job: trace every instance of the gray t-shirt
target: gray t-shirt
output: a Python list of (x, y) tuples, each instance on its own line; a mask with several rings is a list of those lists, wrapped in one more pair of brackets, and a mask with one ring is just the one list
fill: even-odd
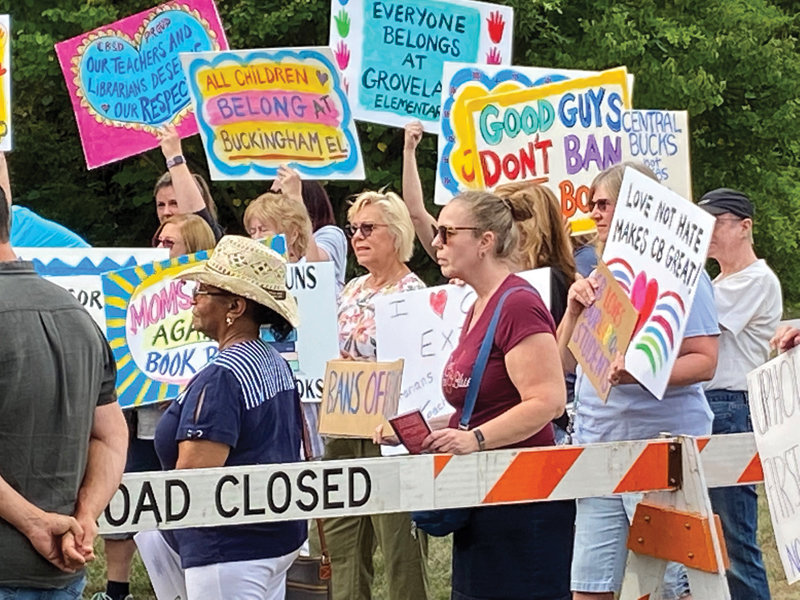
[(341, 228), (331, 225), (325, 225), (312, 234), (317, 245), (327, 253), (334, 264), (336, 283), (336, 289), (337, 297), (344, 285), (347, 262), (347, 240)]
[[(116, 368), (110, 348), (94, 321), (69, 292), (37, 276), (30, 261), (0, 262), (0, 410), (0, 476), (26, 499), (46, 511), (72, 515), (87, 462), (87, 454), (95, 407), (116, 401), (115, 388)], [(82, 575), (63, 573), (39, 555), (24, 535), (0, 518), (0, 586), (59, 588), (69, 584)]]

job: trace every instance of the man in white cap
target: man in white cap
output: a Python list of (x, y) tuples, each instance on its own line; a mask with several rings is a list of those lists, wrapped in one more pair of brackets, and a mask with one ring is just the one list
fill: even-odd
[[(769, 340), (775, 331), (782, 314), (780, 281), (763, 259), (758, 259), (753, 248), (753, 206), (747, 195), (732, 189), (720, 188), (706, 193), (698, 205), (717, 218), (708, 255), (719, 263), (721, 273), (712, 281), (720, 328), (718, 364), (714, 378), (703, 386), (709, 403), (714, 413), (713, 434), (723, 434), (752, 431), (745, 374), (767, 361), (770, 349)], [(757, 519), (757, 497), (754, 485), (710, 489), (712, 507), (720, 516), (731, 565), (727, 574), (732, 600), (769, 600), (770, 594), (760, 549), (756, 541)]]

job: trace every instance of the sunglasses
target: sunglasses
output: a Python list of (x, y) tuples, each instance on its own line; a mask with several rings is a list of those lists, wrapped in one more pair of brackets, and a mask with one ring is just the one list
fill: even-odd
[(439, 237), (443, 245), (448, 245), (448, 236), (454, 235), (459, 231), (479, 231), (479, 227), (465, 227), (445, 226), (432, 226), (434, 237)]
[(362, 223), (360, 224), (349, 224), (345, 225), (344, 230), (348, 238), (354, 237), (357, 232), (360, 232), (363, 238), (368, 238), (373, 232), (376, 227), (388, 227), (388, 224), (372, 223)]
[(160, 238), (154, 237), (151, 242), (153, 248), (163, 247), (169, 249), (173, 247), (176, 241), (166, 238)]
[(204, 296), (231, 296), (234, 295), (228, 292), (216, 291), (211, 291), (203, 289), (195, 288), (192, 293), (192, 298), (195, 299), (199, 296), (203, 295)]
[(590, 213), (594, 211), (596, 207), (600, 212), (606, 212), (609, 207), (613, 206), (613, 202), (606, 199), (602, 199), (597, 201), (589, 200), (587, 204)]

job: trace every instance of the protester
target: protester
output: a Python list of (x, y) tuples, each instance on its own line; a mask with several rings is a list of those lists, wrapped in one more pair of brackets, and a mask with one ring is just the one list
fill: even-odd
[(184, 255), (193, 254), (202, 250), (209, 250), (214, 248), (216, 242), (213, 232), (207, 222), (198, 216), (191, 214), (183, 214), (170, 216), (162, 222), (152, 240), (153, 247), (169, 249), (169, 257), (173, 258)]
[[(298, 394), (290, 367), (271, 346), (259, 340), (260, 326), (269, 324), (280, 341), (298, 324), (297, 304), (285, 285), (285, 263), (281, 256), (255, 240), (237, 236), (225, 236), (205, 264), (185, 270), (179, 277), (199, 283), (194, 292), (192, 327), (219, 343), (219, 355), (190, 381), (182, 395), (170, 405), (158, 425), (154, 444), (164, 470), (294, 462), (299, 459), (302, 427)], [(279, 522), (140, 533), (136, 539), (158, 597), (192, 600), (284, 599), (286, 573), (307, 536), (305, 521)], [(154, 574), (167, 570), (181, 575), (174, 588)]]
[(550, 286), (550, 312), (556, 324), (560, 322), (566, 309), (568, 289), (575, 279), (575, 264), (569, 239), (564, 229), (559, 202), (551, 190), (541, 184), (529, 182), (502, 184), (494, 190), (494, 194), (511, 202), (516, 205), (525, 205), (532, 217), (517, 222), (513, 225), (519, 230), (519, 241), (516, 249), (509, 257), (511, 271), (521, 271), (547, 267), (551, 269)]
[[(214, 234), (206, 221), (195, 214), (175, 214), (163, 219), (151, 242), (154, 247), (168, 248), (170, 258), (212, 249), (216, 242)], [(130, 441), (125, 469), (125, 473), (160, 470), (161, 466), (155, 451), (153, 440), (157, 424), (162, 414), (161, 406), (156, 405), (126, 409)], [(91, 600), (132, 600), (129, 584), (133, 557), (137, 549), (131, 533), (116, 533), (103, 536), (106, 559), (107, 579), (105, 592), (97, 592)]]
[(194, 214), (204, 219), (210, 226), (217, 240), (222, 236), (223, 232), (217, 221), (217, 209), (209, 190), (208, 185), (202, 177), (191, 172), (182, 153), (181, 140), (174, 125), (168, 125), (159, 130), (157, 134), (162, 152), (166, 160), (167, 170), (156, 182), (153, 193), (156, 203), (157, 215), (160, 222), (175, 214)]
[[(705, 194), (697, 205), (716, 217), (708, 256), (718, 262), (721, 272), (712, 282), (720, 329), (718, 367), (712, 380), (704, 384), (706, 398), (714, 414), (713, 434), (727, 434), (753, 431), (749, 409), (746, 375), (769, 359), (769, 340), (779, 323), (782, 313), (782, 294), (779, 280), (763, 259), (759, 260), (754, 252), (752, 235), (754, 208), (749, 198), (740, 191), (720, 187)], [(755, 485), (709, 489), (712, 508), (720, 516), (730, 564), (727, 575), (732, 600), (769, 600), (770, 594), (761, 551), (757, 542), (758, 502)]]
[(74, 247), (85, 248), (90, 246), (85, 240), (72, 231), (60, 224), (42, 217), (28, 208), (12, 204), (10, 181), (7, 163), (4, 152), (0, 152), (0, 188), (4, 191), (7, 202), (11, 212), (10, 237), (10, 242), (13, 247)]
[(300, 261), (316, 262), (319, 258), (319, 254), (315, 253), (312, 259), (310, 255), (311, 246), (318, 248), (313, 241), (311, 223), (307, 211), (302, 203), (294, 200), (283, 194), (275, 193), (265, 193), (249, 203), (245, 211), (243, 220), (244, 226), (249, 236), (254, 239), (262, 239), (270, 235), (283, 234), (286, 239), (288, 262), (293, 263)]
[(337, 294), (341, 292), (344, 285), (347, 262), (347, 242), (343, 230), (336, 225), (333, 208), (325, 189), (317, 181), (301, 179), (297, 171), (281, 165), (272, 189), (283, 193), (293, 199), (302, 201), (306, 208), (312, 224), (313, 239), (308, 248), (307, 259), (311, 262), (326, 261), (331, 260), (334, 264)]
[[(433, 452), (464, 454), (486, 449), (547, 446), (554, 444), (551, 420), (563, 414), (565, 403), (564, 381), (555, 338), (555, 324), (536, 291), (527, 282), (512, 273), (509, 260), (515, 252), (519, 235), (515, 224), (532, 217), (531, 205), (522, 193), (503, 198), (484, 192), (465, 192), (455, 197), (440, 213), (437, 236), (432, 240), (444, 277), (462, 279), (476, 290), (477, 299), (466, 315), (457, 346), (445, 366), (442, 385), (446, 400), (457, 409), (448, 428), (436, 430), (423, 443), (423, 448)], [(453, 533), (452, 596), (453, 600), (497, 599), (500, 588), (504, 599), (569, 599), (569, 572), (575, 504), (571, 501), (482, 507), (471, 512), (468, 524)], [(499, 300), (508, 290), (512, 290), (502, 307), (491, 350), (467, 432), (457, 429), (477, 354)], [(536, 357), (536, 369), (530, 369), (532, 356)]]
[(432, 259), (436, 261), (436, 251), (432, 244), (435, 234), (436, 218), (430, 214), (425, 206), (422, 186), (418, 170), (416, 155), (416, 150), (423, 134), (423, 127), (420, 121), (416, 120), (406, 124), (404, 131), (404, 143), (402, 177), (402, 183), (403, 199), (407, 205), (417, 238), (426, 252)]
[[(610, 380), (613, 386), (606, 401), (601, 400), (586, 376), (578, 366), (575, 390), (576, 408), (573, 440), (581, 444), (655, 438), (663, 432), (698, 436), (711, 434), (712, 414), (705, 399), (700, 382), (710, 379), (716, 367), (718, 326), (710, 280), (705, 273), (700, 278), (694, 300), (690, 310), (683, 339), (663, 398), (659, 400), (642, 387), (621, 365), (612, 369)], [(572, 567), (573, 600), (611, 600), (621, 587), (627, 554), (626, 543), (630, 521), (641, 494), (580, 499), (577, 503), (575, 550)], [(638, 163), (623, 163), (606, 169), (595, 178), (590, 189), (591, 218), (595, 221), (600, 243), (606, 243), (625, 169), (634, 168), (656, 179), (650, 170)], [(570, 289), (568, 308), (558, 330), (559, 347), (565, 371), (572, 372), (576, 367), (576, 360), (566, 346), (582, 311), (594, 302), (597, 283), (593, 277), (575, 281)], [(670, 600), (685, 597), (689, 592), (685, 568), (671, 562), (665, 576), (664, 598)]]
[(96, 324), (69, 292), (37, 276), (31, 263), (17, 260), (9, 241), (10, 215), (4, 189), (0, 187), (0, 325), (5, 341), (0, 348), (0, 457), (0, 598), (79, 599), (85, 585), (84, 563), (94, 558), (92, 547), (97, 530), (96, 521), (119, 485), (125, 460), (126, 440), (125, 422), (115, 396), (116, 367), (110, 348)]
[(588, 277), (596, 267), (597, 261), (597, 254), (595, 248), (596, 242), (598, 237), (596, 232), (569, 236), (570, 241), (573, 249), (573, 255), (576, 267), (576, 272), (582, 277)]
[[(343, 357), (359, 360), (376, 361), (375, 297), (424, 288), (425, 284), (405, 265), (413, 253), (414, 231), (410, 216), (402, 199), (394, 193), (365, 192), (358, 196), (348, 212), (349, 223), (346, 230), (351, 238), (351, 245), (358, 263), (369, 272), (348, 282), (340, 295), (338, 315), (340, 349)], [(335, 600), (370, 600), (373, 574), (372, 556), (377, 545), (383, 553), (389, 600), (424, 600), (427, 596), (426, 556), (427, 542), (425, 535), (413, 529), (409, 513), (397, 513), (324, 519), (324, 527), (332, 562), (333, 596)], [(369, 439), (329, 438), (326, 444), (325, 459), (380, 457), (380, 449)]]

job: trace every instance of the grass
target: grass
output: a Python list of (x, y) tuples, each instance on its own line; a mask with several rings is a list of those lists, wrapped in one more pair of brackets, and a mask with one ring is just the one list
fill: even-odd
[[(759, 540), (763, 553), (773, 600), (792, 600), (798, 597), (798, 588), (791, 589), (786, 580), (776, 547), (765, 496), (762, 489), (759, 489)], [(450, 596), (450, 562), (451, 542), (449, 538), (430, 538), (428, 568), (429, 572), (430, 594), (429, 600), (447, 600)], [(156, 600), (145, 570), (137, 554), (134, 562), (131, 583), (131, 592), (137, 600)], [(105, 578), (105, 565), (102, 550), (102, 542), (97, 541), (96, 548), (98, 559), (89, 568), (86, 592), (88, 598), (95, 592), (104, 590)], [(388, 597), (387, 586), (383, 571), (382, 557), (379, 550), (376, 554), (375, 567), (376, 578), (373, 587), (375, 600), (383, 600)]]

